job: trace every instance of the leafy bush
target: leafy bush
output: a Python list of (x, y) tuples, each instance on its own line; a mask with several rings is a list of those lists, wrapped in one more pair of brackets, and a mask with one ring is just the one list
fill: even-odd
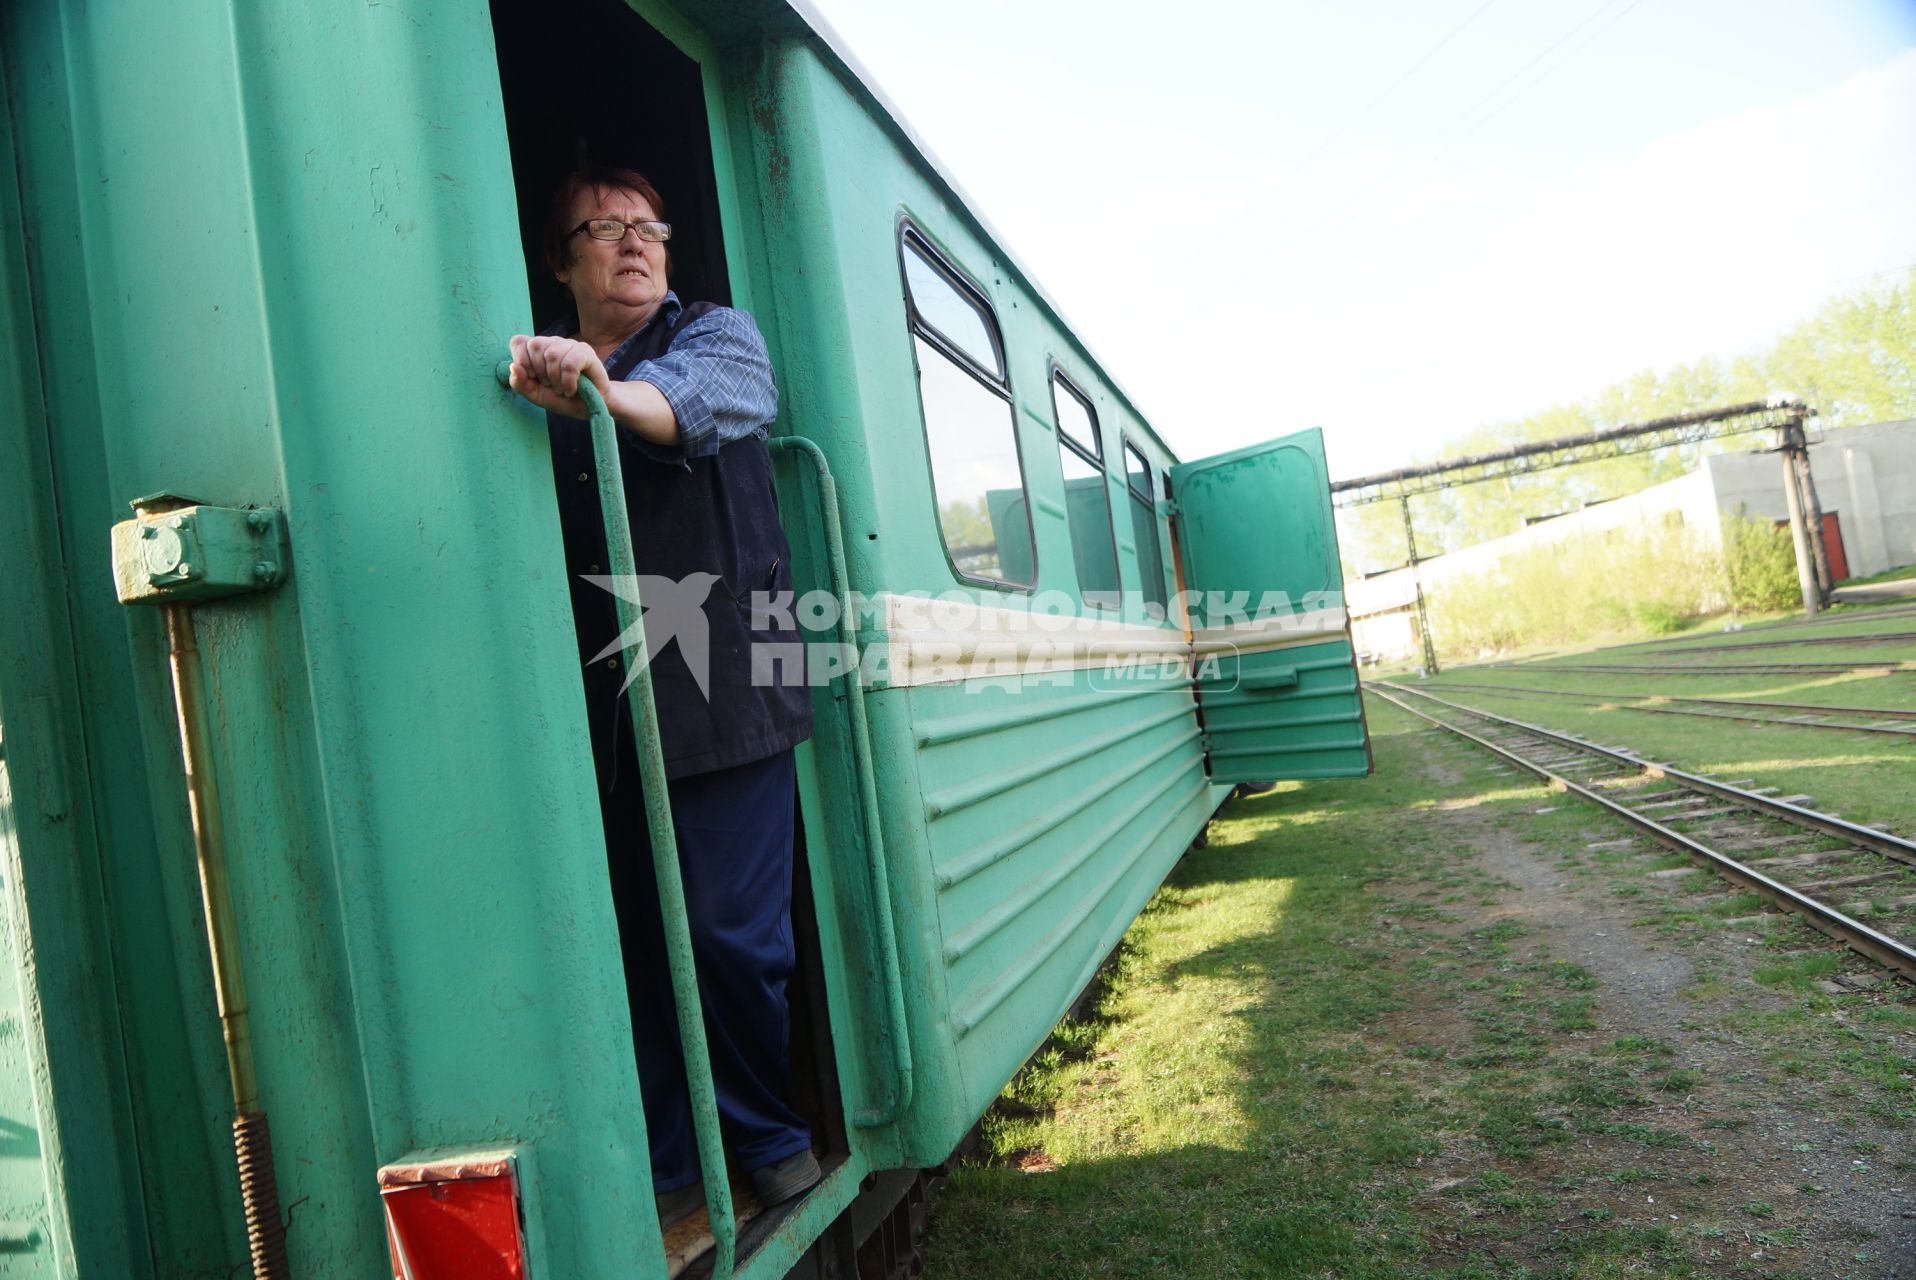
[(1724, 553), (1731, 606), (1739, 611), (1759, 611), (1791, 608), (1798, 600), (1800, 592), (1792, 537), (1788, 529), (1748, 515), (1747, 508), (1740, 505), (1736, 514), (1723, 520)]
[(1652, 536), (1581, 535), (1507, 556), (1495, 571), (1425, 587), (1435, 641), (1452, 657), (1474, 656), (1530, 645), (1578, 642), (1604, 635), (1659, 635), (1673, 632), (1727, 605), (1722, 555), (1692, 534), (1668, 531)]

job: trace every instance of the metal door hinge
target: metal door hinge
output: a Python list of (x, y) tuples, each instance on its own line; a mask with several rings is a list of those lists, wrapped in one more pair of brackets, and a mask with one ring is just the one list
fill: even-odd
[(112, 557), (118, 598), (122, 604), (158, 604), (202, 601), (274, 588), (286, 577), (289, 554), (283, 515), (273, 508), (244, 509), (207, 505), (172, 494), (160, 494), (134, 501), (135, 518), (115, 525), (112, 531)]

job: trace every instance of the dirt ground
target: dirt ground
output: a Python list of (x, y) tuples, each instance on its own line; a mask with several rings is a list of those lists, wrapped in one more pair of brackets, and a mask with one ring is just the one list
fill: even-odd
[[(1420, 1211), (1456, 1226), (1431, 1232), (1432, 1249), (1459, 1262), (1490, 1252), (1499, 1273), (1560, 1266), (1564, 1236), (1594, 1227), (1694, 1225), (1703, 1266), (1717, 1274), (1916, 1279), (1916, 1147), (1909, 1129), (1872, 1115), (1843, 1067), (1842, 1040), (1909, 1039), (1907, 1031), (1875, 1029), (1865, 1015), (1872, 1004), (1912, 1001), (1911, 989), (1845, 957), (1836, 977), (1856, 976), (1862, 991), (1825, 982), (1802, 1034), (1807, 1065), (1785, 1055), (1762, 1032), (1766, 1019), (1805, 1007), (1803, 994), (1754, 980), (1759, 966), (1839, 947), (1774, 916), (1735, 917), (1700, 939), (1671, 938), (1645, 922), (1662, 903), (1703, 910), (1730, 892), (1701, 874), (1670, 873), (1668, 856), (1597, 817), (1574, 813), (1575, 800), (1538, 792), (1522, 801), (1539, 819), (1513, 821), (1509, 806), (1441, 806), (1428, 816), (1428, 838), (1478, 875), (1491, 892), (1447, 895), (1444, 922), (1431, 927), (1457, 940), (1507, 933), (1495, 968), (1508, 972), (1544, 962), (1580, 966), (1595, 978), (1588, 1026), (1551, 1039), (1549, 1054), (1599, 1053), (1618, 1044), (1654, 1045), (1637, 1072), (1638, 1094), (1617, 1134), (1584, 1132), (1507, 1161), (1469, 1141), (1447, 1142), (1425, 1166)], [(1460, 992), (1422, 998), (1393, 1018), (1389, 1033), (1457, 1059), (1481, 1048), (1486, 1019), (1496, 1017), (1494, 987), (1466, 982)], [(1431, 734), (1422, 767), (1462, 795), (1506, 774), (1465, 744)], [(1489, 1190), (1548, 1188), (1514, 1215)], [(1566, 842), (1562, 815), (1540, 839), (1541, 814), (1567, 811), (1583, 828)], [(1407, 910), (1434, 896), (1430, 887), (1407, 883), (1400, 892)], [(1487, 1234), (1474, 1221), (1488, 1214), (1510, 1225)], [(1690, 1140), (1646, 1145), (1643, 1134), (1675, 1134)]]

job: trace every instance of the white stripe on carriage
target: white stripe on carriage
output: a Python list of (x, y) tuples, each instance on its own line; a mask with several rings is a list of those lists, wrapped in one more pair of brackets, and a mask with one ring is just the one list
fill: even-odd
[(1326, 608), (1198, 631), (1190, 644), (1174, 626), (1130, 623), (1083, 615), (1058, 615), (961, 600), (882, 594), (887, 642), (885, 684), (906, 686), (1094, 668), (1128, 660), (1169, 661), (1227, 653), (1258, 653), (1348, 638), (1349, 617), (1344, 608)]

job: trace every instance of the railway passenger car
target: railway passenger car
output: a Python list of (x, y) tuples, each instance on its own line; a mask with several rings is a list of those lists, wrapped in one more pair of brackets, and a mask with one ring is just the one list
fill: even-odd
[[(1353, 775), (1369, 768), (1319, 436), (1312, 432), (1215, 458), (1180, 462), (819, 20), (777, 0), (199, 4), (17, 0), (0, 12), (7, 182), (0, 184), (0, 540), (15, 568), (0, 624), (0, 833), (8, 966), (0, 987), (0, 1259), (8, 1275), (142, 1280), (261, 1273), (571, 1280), (668, 1274), (650, 1192), (643, 1125), (543, 421), (494, 380), (508, 335), (532, 330), (554, 301), (535, 249), (544, 193), (582, 157), (643, 168), (671, 202), (675, 287), (755, 314), (779, 372), (778, 491), (800, 586), (865, 601), (844, 633), (864, 663), (815, 687), (816, 737), (800, 750), (799, 978), (793, 983), (795, 1094), (823, 1147), (826, 1181), (793, 1209), (751, 1217), (713, 1191), (717, 1244), (692, 1267), (747, 1276), (881, 1274), (899, 1261), (894, 1210), (914, 1170), (943, 1161), (1092, 975), (1235, 781)], [(230, 1131), (244, 1076), (271, 1125), (271, 1153), (251, 1147), (247, 1197), (276, 1182), (278, 1213), (250, 1223)], [(200, 883), (216, 846), (228, 884)], [(1246, 370), (1246, 405), (1273, 395)]]

